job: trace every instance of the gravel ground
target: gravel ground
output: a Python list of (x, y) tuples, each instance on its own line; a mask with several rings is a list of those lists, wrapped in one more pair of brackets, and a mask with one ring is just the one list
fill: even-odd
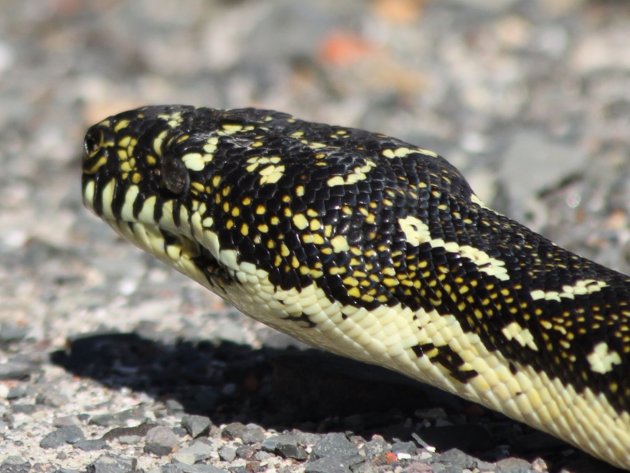
[(242, 316), (211, 295), (118, 238), (82, 208), (79, 189), (80, 149), (85, 127), (111, 113), (148, 103), (187, 103), (220, 107), (258, 106), (283, 110), (304, 118), (379, 130), (441, 152), (462, 170), (485, 201), (571, 249), (626, 273), (630, 272), (630, 3), (621, 1), (553, 0), (464, 0), (232, 1), (4, 0), (0, 20), (0, 412), (0, 472), (259, 472), (481, 472), (610, 471), (606, 466), (560, 442), (493, 413), (382, 371), (310, 350)]

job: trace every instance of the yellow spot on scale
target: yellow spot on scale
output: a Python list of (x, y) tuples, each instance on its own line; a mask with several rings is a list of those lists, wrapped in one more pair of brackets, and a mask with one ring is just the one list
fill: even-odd
[(219, 138), (215, 136), (211, 136), (213, 137), (208, 138), (205, 145), (203, 147), (204, 152), (208, 154), (213, 154), (216, 150), (218, 146), (219, 140)]
[(299, 230), (303, 230), (307, 228), (309, 226), (309, 222), (308, 221), (304, 215), (300, 213), (293, 216), (292, 219), (294, 224)]
[(605, 281), (599, 281), (591, 279), (584, 279), (576, 282), (574, 286), (564, 285), (561, 291), (555, 291), (533, 290), (530, 294), (533, 300), (547, 300), (560, 302), (561, 298), (573, 299), (577, 296), (587, 295), (602, 291), (600, 290), (608, 285)]
[(495, 213), (497, 213), (496, 212), (485, 204), (477, 195), (473, 194), (472, 194), (470, 198), (470, 201), (475, 204), (484, 209), (489, 210)]
[(362, 166), (358, 166), (353, 169), (353, 171), (345, 176), (335, 176), (327, 180), (327, 186), (332, 187), (342, 185), (351, 185), (362, 180), (366, 179), (368, 173), (372, 168), (376, 166), (375, 162), (369, 159), (366, 164)]
[(125, 128), (129, 125), (130, 121), (129, 119), (122, 119), (124, 120), (120, 120), (113, 128), (116, 133), (120, 132), (121, 130)]
[(339, 253), (344, 252), (349, 250), (349, 246), (346, 237), (342, 235), (337, 235), (330, 240), (330, 242), (334, 252)]
[(174, 128), (176, 128), (180, 126), (183, 121), (182, 117), (181, 112), (173, 112), (175, 113), (167, 114), (168, 113), (158, 115), (158, 117), (166, 121), (169, 127)]
[(285, 165), (270, 165), (262, 169), (261, 169), (259, 173), (261, 177), (260, 180), (260, 185), (276, 183), (282, 177), (285, 170)]
[(432, 239), (429, 228), (425, 223), (416, 217), (412, 216), (408, 216), (398, 220), (399, 225), (405, 236), (408, 243), (413, 246), (417, 246), (427, 243), (433, 248), (437, 248), (442, 247), (448, 252), (460, 255), (470, 260), (477, 266), (479, 271), (483, 272), (503, 281), (509, 280), (509, 275), (505, 266), (505, 262), (492, 257), (483, 251), (474, 247), (467, 245), (460, 245), (456, 242), (446, 242), (441, 239)]
[(591, 367), (591, 370), (598, 373), (605, 374), (611, 371), (614, 365), (620, 365), (622, 361), (619, 353), (610, 350), (608, 344), (604, 342), (601, 342), (596, 345), (591, 353), (587, 355), (587, 359)]
[(119, 146), (127, 148), (131, 142), (132, 138), (132, 137), (128, 135), (123, 137), (118, 141)]
[(160, 132), (153, 142), (153, 148), (155, 152), (160, 156), (161, 152), (164, 140), (168, 134), (168, 130), (162, 130), (164, 131)]
[(106, 164), (107, 160), (106, 156), (101, 156), (94, 165), (87, 169), (84, 169), (84, 174), (95, 174), (98, 170), (101, 167)]
[(228, 135), (233, 134), (239, 132), (243, 130), (243, 126), (239, 124), (231, 124), (227, 123), (229, 124), (223, 124), (222, 127), (223, 132)]
[(503, 334), (508, 340), (513, 340), (517, 341), (520, 345), (524, 347), (528, 347), (534, 351), (538, 351), (538, 347), (535, 343), (534, 338), (530, 330), (521, 326), (518, 322), (514, 321), (509, 324), (501, 330)]
[(209, 154), (193, 153), (188, 153), (182, 156), (182, 160), (187, 168), (193, 171), (199, 171), (203, 170), (208, 163), (212, 161), (213, 156)]
[(395, 149), (387, 149), (383, 150), (382, 155), (388, 158), (403, 158), (411, 154), (420, 154), (435, 158), (439, 155), (433, 151), (421, 148), (416, 148), (400, 147)]

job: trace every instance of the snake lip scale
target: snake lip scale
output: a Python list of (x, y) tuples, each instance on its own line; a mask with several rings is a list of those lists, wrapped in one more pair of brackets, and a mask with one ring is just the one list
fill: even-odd
[(304, 121), (280, 112), (250, 108), (226, 110), (181, 105), (147, 106), (109, 117), (91, 127), (86, 134), (82, 181), (84, 203), (122, 236), (211, 290), (251, 317), (314, 346), (369, 363), (380, 365), (469, 399), (556, 436), (618, 467), (630, 469), (630, 278), (563, 249), (524, 226), (492, 210), (477, 197), (458, 170), (436, 153), (379, 133)]

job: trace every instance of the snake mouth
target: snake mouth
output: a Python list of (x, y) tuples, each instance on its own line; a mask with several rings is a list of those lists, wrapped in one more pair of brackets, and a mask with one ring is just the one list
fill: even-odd
[(227, 285), (233, 282), (233, 278), (223, 265), (221, 265), (208, 249), (198, 242), (184, 234), (167, 230), (154, 223), (108, 219), (103, 220), (108, 224), (121, 236), (183, 274), (188, 276), (207, 288), (222, 295)]
[[(173, 201), (163, 201), (154, 197), (141, 198), (138, 194), (130, 191), (123, 192), (119, 199), (119, 191), (113, 179), (104, 186), (98, 186), (95, 181), (84, 174), (83, 191), (83, 199), (86, 206), (120, 235), (141, 249), (155, 256), (163, 262), (215, 292), (223, 292), (226, 285), (234, 281), (224, 266), (220, 264), (208, 248), (194, 238), (190, 222), (186, 219), (175, 220), (167, 217), (173, 215)], [(162, 215), (161, 219), (156, 219), (156, 215)]]

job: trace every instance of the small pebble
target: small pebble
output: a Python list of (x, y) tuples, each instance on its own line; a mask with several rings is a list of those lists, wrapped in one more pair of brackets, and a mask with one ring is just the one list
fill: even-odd
[(233, 440), (238, 438), (242, 439), (244, 433), (246, 429), (247, 429), (245, 425), (239, 422), (235, 422), (226, 425), (222, 431), (222, 437)]
[(57, 448), (68, 443), (72, 444), (84, 439), (84, 434), (78, 426), (68, 426), (59, 428), (48, 434), (40, 441), (40, 447), (48, 449), (51, 448)]
[(173, 433), (172, 429), (162, 426), (157, 426), (148, 431), (146, 435), (146, 443), (144, 449), (145, 452), (154, 454), (160, 456), (169, 455), (179, 443), (179, 437)]
[(247, 424), (244, 429), (242, 433), (241, 438), (245, 444), (250, 444), (259, 443), (265, 440), (265, 432), (263, 428), (255, 424)]
[(107, 449), (108, 447), (107, 442), (101, 439), (83, 439), (78, 441), (73, 444), (74, 448), (79, 449), (83, 451), (91, 451)]
[(113, 455), (104, 455), (100, 457), (87, 467), (87, 471), (90, 473), (136, 473), (137, 459), (128, 459), (121, 456)]
[(196, 415), (187, 415), (182, 417), (182, 425), (190, 435), (191, 437), (195, 438), (203, 434), (208, 433), (211, 422), (210, 418), (204, 416)]
[(305, 466), (305, 473), (352, 473), (348, 459), (342, 459), (335, 457), (326, 457), (307, 462)]
[(31, 466), (30, 462), (17, 455), (13, 455), (7, 457), (0, 465), (0, 473), (27, 473), (31, 471)]
[(414, 442), (409, 441), (407, 442), (397, 442), (392, 445), (391, 451), (398, 454), (403, 453), (407, 454), (412, 455), (416, 454), (418, 448)]
[(30, 329), (26, 326), (20, 325), (16, 325), (9, 322), (0, 322), (0, 344), (7, 344), (19, 341), (23, 339), (27, 334)]
[(308, 457), (308, 453), (306, 451), (299, 443), (298, 435), (290, 434), (282, 434), (267, 438), (262, 443), (261, 448), (265, 451), (277, 454), (284, 458), (291, 458), (302, 461)]
[(237, 449), (231, 446), (225, 446), (219, 449), (219, 456), (221, 460), (231, 462), (236, 458), (236, 453)]
[(77, 426), (80, 426), (81, 423), (78, 417), (79, 416), (70, 415), (68, 416), (58, 417), (54, 419), (53, 424), (56, 427)]
[(7, 400), (11, 401), (12, 400), (18, 399), (24, 397), (28, 395), (29, 391), (26, 385), (18, 385), (10, 388), (5, 396)]
[(60, 407), (65, 405), (69, 403), (68, 397), (64, 394), (54, 390), (47, 390), (38, 394), (36, 398), (36, 403), (42, 405), (54, 407)]
[(536, 470), (533, 467), (531, 463), (525, 460), (517, 458), (506, 458), (497, 462), (495, 466), (495, 473), (535, 473)]
[(179, 401), (172, 399), (167, 399), (165, 403), (167, 410), (170, 414), (173, 414), (178, 413), (184, 411), (184, 407)]
[(35, 404), (25, 403), (21, 403), (19, 404), (13, 404), (11, 405), (11, 409), (14, 413), (19, 414), (17, 413), (24, 414), (32, 414), (37, 410), (37, 406)]
[(357, 447), (349, 441), (345, 434), (341, 433), (328, 433), (321, 438), (313, 447), (312, 454), (314, 458), (323, 458), (327, 457), (342, 458), (349, 458), (359, 454)]

